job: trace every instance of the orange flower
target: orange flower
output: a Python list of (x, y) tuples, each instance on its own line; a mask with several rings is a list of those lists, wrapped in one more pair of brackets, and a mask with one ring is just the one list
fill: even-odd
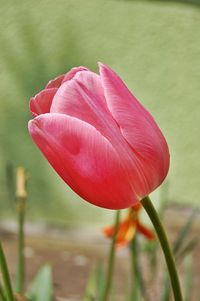
[[(129, 208), (127, 216), (120, 222), (117, 235), (116, 241), (116, 245), (119, 247), (127, 245), (134, 237), (137, 231), (143, 235), (149, 240), (153, 240), (154, 239), (154, 235), (152, 231), (142, 224), (139, 219), (139, 212), (142, 206), (139, 204)], [(114, 231), (114, 227), (113, 225), (103, 229), (103, 233), (104, 233), (106, 237), (111, 238), (113, 235)]]

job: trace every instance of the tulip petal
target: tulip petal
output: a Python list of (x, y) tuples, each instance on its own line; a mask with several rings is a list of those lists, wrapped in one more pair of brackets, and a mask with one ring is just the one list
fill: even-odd
[(117, 136), (121, 136), (118, 128), (110, 113), (107, 108), (104, 96), (104, 92), (101, 84), (99, 75), (96, 74), (90, 71), (78, 72), (74, 78), (62, 84), (55, 96), (51, 108), (51, 113), (60, 113), (75, 117), (84, 121), (91, 124), (105, 136), (110, 138), (113, 137), (113, 130), (117, 131)]
[(108, 110), (105, 100), (104, 93), (99, 76), (93, 72), (88, 71), (78, 72), (73, 79), (62, 84), (55, 96), (52, 103), (50, 113), (60, 113), (75, 117), (88, 123), (95, 127), (101, 134), (111, 142), (121, 159), (121, 163), (123, 166), (126, 173), (126, 177), (129, 181), (135, 194), (137, 191), (138, 200), (147, 195), (151, 189), (149, 184), (143, 174), (140, 161), (133, 151), (130, 146), (123, 137), (119, 127)]
[(34, 97), (31, 98), (30, 103), (30, 111), (32, 112), (33, 116), (35, 116), (46, 113), (49, 113), (50, 111), (51, 104), (54, 96), (57, 91), (57, 88), (51, 88), (43, 90)]
[(108, 140), (104, 137), (92, 126), (76, 118), (62, 114), (54, 113), (37, 116), (34, 120), (29, 122), (29, 131), (33, 139), (49, 162), (66, 183), (78, 194), (87, 201), (101, 207), (112, 209), (117, 209), (129, 207), (138, 201), (132, 190), (122, 167), (120, 158)]
[(65, 76), (66, 75), (61, 75), (52, 80), (48, 82), (48, 83), (45, 88), (46, 89), (55, 88), (59, 88)]
[(164, 179), (167, 173), (169, 166), (169, 153), (167, 144), (161, 132), (150, 113), (145, 109), (131, 93), (117, 74), (108, 67), (100, 63), (100, 74), (108, 107), (113, 117), (116, 121), (120, 128), (121, 133), (133, 150), (138, 158), (140, 163), (140, 169), (144, 179), (147, 184), (146, 194), (147, 194), (156, 188)]
[(59, 88), (63, 82), (70, 80), (75, 76), (77, 72), (88, 70), (86, 67), (81, 66), (79, 67), (75, 67), (70, 70), (70, 71), (63, 75), (61, 75), (50, 81), (48, 83), (45, 88), (45, 89), (54, 88)]
[(81, 66), (80, 67), (76, 67), (72, 68), (69, 72), (67, 72), (63, 79), (62, 83), (66, 81), (71, 80), (78, 72), (83, 71), (89, 71), (89, 69), (85, 67)]

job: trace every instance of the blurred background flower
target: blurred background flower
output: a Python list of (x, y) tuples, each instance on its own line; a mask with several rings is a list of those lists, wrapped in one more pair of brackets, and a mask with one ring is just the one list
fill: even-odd
[[(116, 241), (116, 245), (119, 247), (127, 246), (135, 237), (137, 232), (145, 237), (149, 240), (153, 240), (155, 236), (154, 235), (153, 231), (141, 223), (139, 216), (140, 211), (142, 207), (140, 203), (138, 203), (138, 204), (128, 209), (127, 215), (120, 221), (119, 228), (117, 234)], [(106, 227), (103, 230), (104, 235), (109, 238), (112, 238), (114, 233), (114, 225)]]

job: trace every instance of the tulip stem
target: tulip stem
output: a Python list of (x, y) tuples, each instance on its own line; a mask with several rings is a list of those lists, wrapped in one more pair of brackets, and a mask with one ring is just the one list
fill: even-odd
[(115, 224), (114, 232), (112, 238), (112, 239), (109, 256), (108, 265), (107, 271), (105, 279), (105, 286), (102, 298), (102, 301), (107, 301), (110, 291), (112, 283), (113, 274), (114, 262), (115, 257), (116, 241), (117, 234), (119, 226), (120, 210), (118, 210), (116, 211)]
[(148, 196), (144, 198), (143, 198), (141, 202), (149, 217), (154, 226), (156, 232), (162, 248), (165, 258), (168, 269), (172, 287), (175, 301), (183, 301), (179, 279), (175, 264), (174, 257), (171, 250), (165, 231), (163, 226), (155, 209), (149, 197)]
[(16, 285), (16, 292), (19, 293), (23, 294), (24, 290), (25, 268), (24, 250), (25, 244), (24, 224), (25, 222), (25, 213), (26, 209), (27, 193), (26, 189), (27, 183), (27, 176), (26, 172), (23, 167), (19, 167), (17, 168), (16, 179), (16, 198), (17, 202), (18, 220), (18, 242), (17, 248), (18, 250), (17, 255), (17, 259), (16, 280), (15, 278)]
[(17, 248), (18, 248), (17, 256), (17, 260), (16, 279), (16, 292), (19, 293), (23, 293), (24, 287), (25, 269), (24, 250), (24, 244), (25, 246), (24, 237), (24, 231), (25, 211), (25, 200), (21, 199), (20, 201), (19, 199), (18, 216), (18, 241), (17, 239), (18, 244)]

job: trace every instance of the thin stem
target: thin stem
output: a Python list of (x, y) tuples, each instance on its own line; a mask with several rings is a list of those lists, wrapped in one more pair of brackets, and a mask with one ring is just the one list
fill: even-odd
[(25, 200), (21, 199), (20, 201), (19, 199), (18, 210), (18, 235), (17, 244), (18, 242), (17, 249), (18, 249), (17, 254), (17, 260), (16, 279), (16, 292), (21, 293), (23, 293), (24, 287), (25, 269), (24, 250), (25, 243), (24, 242), (24, 231), (25, 211)]
[(140, 283), (139, 274), (140, 276), (138, 264), (138, 259), (137, 254), (138, 256), (137, 241), (137, 235), (135, 235), (135, 236), (132, 240), (130, 244), (131, 257), (132, 273), (132, 283), (134, 283), (134, 285), (132, 285), (132, 289), (130, 299), (130, 301), (138, 301), (139, 299), (139, 289)]
[(110, 291), (112, 283), (114, 263), (115, 255), (116, 243), (116, 239), (119, 226), (120, 210), (117, 210), (116, 212), (115, 223), (115, 227), (112, 239), (109, 256), (107, 273), (106, 275), (105, 286), (103, 294), (102, 301), (107, 301)]
[(8, 271), (8, 269), (5, 257), (1, 243), (0, 244), (0, 267), (2, 275), (4, 287), (4, 289), (7, 299), (7, 301), (14, 301), (14, 298), (11, 284), (10, 277)]
[(148, 297), (144, 281), (141, 268), (140, 267), (140, 252), (138, 238), (137, 232), (134, 237), (130, 243), (131, 262), (132, 268), (131, 266), (132, 272), (132, 283), (134, 283), (133, 287), (132, 285), (132, 290), (131, 294), (130, 301), (135, 301), (139, 300), (141, 295), (142, 295), (145, 301), (149, 301), (149, 297)]
[(24, 230), (25, 214), (25, 210), (27, 198), (26, 186), (27, 184), (27, 176), (25, 171), (23, 167), (19, 167), (17, 168), (16, 177), (16, 197), (17, 201), (18, 221), (18, 238), (17, 243), (18, 241), (17, 250), (17, 259), (16, 280), (16, 292), (22, 294), (23, 294), (24, 288), (25, 270), (24, 249), (25, 244), (24, 239)]
[(174, 257), (171, 250), (165, 231), (156, 211), (149, 197), (148, 196), (141, 200), (142, 204), (150, 218), (153, 224), (159, 240), (164, 254), (169, 273), (172, 287), (174, 295), (174, 300), (177, 301), (183, 301), (180, 284), (175, 264)]

